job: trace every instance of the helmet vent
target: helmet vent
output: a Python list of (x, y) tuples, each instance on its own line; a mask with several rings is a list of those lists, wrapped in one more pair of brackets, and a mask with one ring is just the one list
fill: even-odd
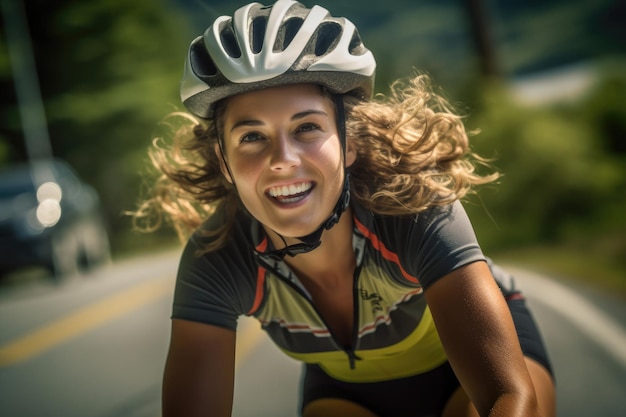
[(267, 25), (267, 18), (264, 16), (259, 16), (253, 20), (250, 28), (251, 44), (252, 42), (251, 48), (253, 53), (259, 53), (263, 47), (264, 38)]
[(304, 21), (301, 17), (294, 17), (285, 21), (283, 25), (279, 29), (274, 46), (273, 51), (278, 52), (284, 51), (290, 44), (293, 40), (302, 26)]
[(220, 29), (220, 40), (223, 47), (226, 52), (229, 56), (233, 58), (237, 58), (241, 57), (241, 51), (238, 45), (235, 35), (231, 26), (227, 25)]
[(355, 28), (353, 36), (349, 45), (349, 52), (353, 55), (360, 55), (365, 54), (367, 50), (364, 45), (360, 36), (357, 30)]
[(341, 26), (334, 22), (327, 22), (320, 25), (320, 26), (317, 32), (316, 42), (314, 51), (316, 56), (321, 56), (325, 54), (334, 47), (340, 37), (342, 30)]
[(213, 76), (217, 74), (217, 69), (213, 61), (209, 55), (206, 49), (201, 41), (197, 41), (199, 42), (194, 42), (191, 46), (190, 56), (191, 62), (191, 66), (196, 74), (201, 77), (206, 77)]
[(372, 53), (363, 43), (353, 23), (346, 18), (332, 16), (328, 10), (318, 5), (308, 8), (298, 0), (275, 0), (271, 6), (263, 6), (256, 1), (240, 7), (231, 15), (220, 16), (199, 36), (192, 41), (186, 60), (180, 87), (181, 101), (191, 113), (201, 118), (213, 118), (216, 104), (224, 98), (269, 87), (301, 83), (320, 85), (334, 95), (349, 94), (364, 100), (372, 97), (376, 61)]

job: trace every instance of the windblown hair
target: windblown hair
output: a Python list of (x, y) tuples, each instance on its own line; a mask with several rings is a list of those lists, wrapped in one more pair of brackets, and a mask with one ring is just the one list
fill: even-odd
[(489, 183), (499, 178), (497, 173), (482, 175), (476, 172), (478, 165), (489, 167), (488, 161), (470, 152), (468, 136), (461, 116), (457, 114), (443, 97), (434, 93), (429, 78), (421, 74), (405, 83), (397, 81), (392, 85), (389, 97), (385, 100), (348, 104), (349, 113), (347, 125), (347, 136), (355, 142), (357, 153), (356, 161), (351, 170), (351, 189), (353, 198), (374, 213), (386, 215), (399, 215), (416, 214), (434, 205), (447, 205), (473, 191), (474, 186)]
[[(498, 174), (479, 175), (475, 170), (478, 165), (489, 166), (487, 161), (469, 151), (468, 136), (460, 115), (456, 114), (447, 101), (433, 91), (429, 78), (425, 75), (419, 75), (405, 82), (398, 81), (392, 85), (389, 97), (377, 96), (373, 101), (362, 101), (350, 96), (345, 96), (347, 138), (357, 150), (357, 159), (350, 169), (352, 198), (372, 212), (383, 215), (415, 215), (434, 205), (447, 205), (473, 191), (474, 186), (491, 182), (498, 178)], [(149, 231), (158, 228), (165, 220), (171, 222), (182, 242), (209, 217), (219, 212), (223, 217), (217, 230), (201, 230), (206, 235), (213, 236), (212, 242), (204, 251), (215, 250), (222, 246), (233, 223), (240, 204), (235, 189), (223, 176), (215, 149), (222, 126), (225, 108), (224, 104), (216, 106), (214, 119), (201, 121), (183, 112), (176, 112), (168, 116), (161, 125), (170, 131), (153, 139), (150, 157), (159, 174), (151, 195), (133, 214), (136, 227)], [(173, 138), (171, 144), (163, 140), (167, 135)]]

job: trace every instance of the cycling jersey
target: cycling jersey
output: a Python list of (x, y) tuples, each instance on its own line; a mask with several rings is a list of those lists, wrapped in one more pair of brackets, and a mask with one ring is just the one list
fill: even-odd
[[(178, 273), (172, 318), (190, 320), (235, 329), (237, 318), (242, 315), (254, 316), (279, 348), (295, 359), (318, 365), (333, 378), (347, 382), (373, 382), (396, 379), (427, 372), (447, 361), (422, 291), (441, 277), (462, 266), (480, 260), (485, 260), (462, 204), (457, 202), (446, 207), (435, 207), (415, 216), (384, 216), (374, 214), (352, 202), (353, 230), (353, 247), (356, 257), (353, 294), (355, 324), (351, 346), (345, 347), (339, 344), (311, 301), (311, 296), (285, 262), (268, 254), (273, 248), (261, 225), (244, 213), (240, 212), (226, 243), (221, 249), (197, 256), (198, 251), (210, 238), (197, 231), (189, 240), (183, 255)], [(206, 227), (210, 228), (223, 220), (215, 215)]]

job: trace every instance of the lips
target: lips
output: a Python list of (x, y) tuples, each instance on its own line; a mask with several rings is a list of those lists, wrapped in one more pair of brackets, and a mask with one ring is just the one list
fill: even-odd
[(303, 199), (308, 195), (314, 184), (311, 182), (301, 182), (301, 183), (272, 187), (268, 190), (268, 194), (277, 201), (283, 204), (290, 204), (295, 203)]

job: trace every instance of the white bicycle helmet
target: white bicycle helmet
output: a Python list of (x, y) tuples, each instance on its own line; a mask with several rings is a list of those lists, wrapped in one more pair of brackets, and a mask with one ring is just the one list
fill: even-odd
[(180, 90), (182, 102), (191, 113), (202, 118), (211, 117), (213, 105), (219, 100), (237, 94), (279, 85), (302, 83), (314, 83), (325, 87), (333, 94), (353, 94), (365, 99), (371, 98), (376, 64), (373, 54), (364, 45), (355, 26), (346, 18), (332, 17), (326, 9), (316, 5), (309, 9), (297, 1), (289, 0), (279, 0), (271, 6), (264, 6), (258, 3), (251, 3), (236, 10), (233, 16), (221, 16), (199, 37), (193, 40), (189, 49)]

